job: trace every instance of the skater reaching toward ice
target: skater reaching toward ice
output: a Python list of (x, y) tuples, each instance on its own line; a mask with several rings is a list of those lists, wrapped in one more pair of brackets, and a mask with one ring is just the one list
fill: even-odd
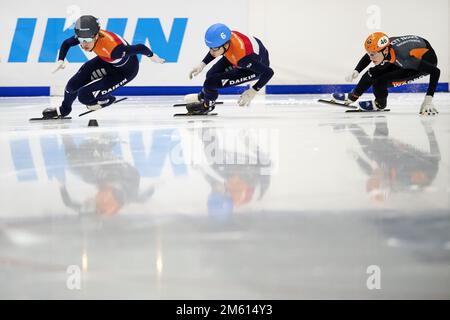
[(201, 73), (205, 66), (211, 62), (216, 58), (222, 56), (211, 68), (207, 73), (203, 87), (200, 93), (185, 95), (185, 101), (188, 105), (187, 108), (190, 113), (208, 113), (214, 109), (216, 99), (218, 98), (218, 89), (232, 86), (251, 81), (258, 80), (254, 85), (244, 92), (240, 97), (238, 102), (239, 106), (248, 106), (259, 90), (265, 86), (272, 77), (274, 73), (270, 66), (269, 55), (267, 50), (259, 39), (245, 35), (237, 31), (231, 31), (225, 24), (217, 23), (208, 28), (205, 35), (205, 43), (210, 48), (209, 52), (198, 66), (193, 69), (189, 75), (191, 79)]
[(65, 68), (65, 58), (69, 49), (74, 46), (79, 45), (85, 51), (94, 52), (97, 56), (82, 65), (78, 72), (70, 79), (65, 88), (63, 104), (58, 108), (48, 108), (43, 111), (43, 119), (63, 117), (70, 114), (74, 100), (78, 97), (79, 101), (91, 110), (96, 110), (114, 103), (116, 99), (111, 93), (117, 89), (127, 84), (135, 78), (139, 70), (139, 62), (136, 55), (141, 54), (146, 56), (156, 63), (162, 63), (166, 61), (160, 58), (143, 44), (131, 45), (115, 33), (100, 29), (98, 19), (90, 15), (80, 16), (75, 25), (75, 35), (65, 40), (61, 46), (55, 72)]
[(118, 155), (114, 151), (121, 142), (108, 134), (101, 134), (96, 136), (90, 135), (81, 139), (76, 139), (70, 135), (64, 135), (62, 139), (65, 155), (65, 160), (71, 172), (85, 183), (96, 188), (94, 193), (88, 192), (89, 196), (80, 198), (80, 195), (76, 196), (77, 192), (74, 194), (70, 193), (79, 189), (67, 188), (65, 182), (61, 181), (60, 192), (63, 202), (66, 206), (74, 210), (83, 215), (94, 214), (102, 216), (112, 216), (120, 212), (126, 205), (133, 204), (142, 204), (147, 202), (153, 196), (155, 189), (153, 186), (143, 187), (139, 170)]
[[(233, 210), (244, 206), (248, 204), (253, 200), (261, 200), (267, 192), (271, 184), (271, 174), (269, 174), (273, 168), (274, 164), (270, 153), (259, 145), (258, 136), (255, 136), (253, 130), (243, 129), (232, 136), (225, 134), (216, 128), (205, 127), (198, 131), (202, 143), (205, 156), (207, 160), (204, 166), (199, 165), (195, 167), (209, 184), (211, 189), (207, 199), (208, 216), (218, 222), (229, 222), (232, 217)], [(230, 140), (234, 141), (233, 145), (241, 145), (243, 148), (230, 149)]]
[(375, 123), (375, 128), (372, 138), (359, 124), (348, 124), (347, 127), (357, 140), (363, 152), (364, 156), (355, 153), (355, 159), (359, 167), (368, 177), (366, 185), (366, 190), (374, 200), (386, 200), (386, 196), (391, 193), (406, 191), (411, 192), (416, 189), (419, 192), (430, 186), (436, 177), (438, 173), (441, 156), (440, 148), (431, 123), (424, 120), (421, 122), (429, 145), (428, 151), (423, 151), (411, 145), (390, 137), (386, 119), (383, 118)]
[(395, 87), (406, 84), (425, 76), (429, 74), (430, 78), (428, 88), (426, 95), (419, 112), (422, 115), (434, 115), (438, 113), (433, 103), (433, 98), (440, 76), (440, 70), (437, 65), (438, 60), (435, 52), (428, 41), (418, 36), (412, 35), (393, 37), (389, 37), (385, 34), (381, 32), (375, 32), (368, 37), (365, 42), (365, 48), (367, 52), (358, 63), (354, 71), (346, 77), (346, 81), (350, 82), (358, 77), (361, 72), (372, 62), (375, 66), (370, 68), (363, 75), (359, 81), (355, 89), (349, 94), (339, 93), (333, 93), (334, 100), (348, 104), (355, 102), (358, 98), (372, 86), (375, 97), (374, 101), (362, 101), (358, 104), (360, 109), (367, 111), (380, 110), (386, 108), (388, 93), (388, 88)]

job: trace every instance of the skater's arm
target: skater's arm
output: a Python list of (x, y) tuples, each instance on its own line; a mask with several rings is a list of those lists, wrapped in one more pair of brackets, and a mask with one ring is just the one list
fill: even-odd
[(372, 174), (373, 170), (371, 166), (368, 161), (364, 160), (362, 157), (358, 156), (358, 157), (356, 160), (356, 161), (360, 168), (365, 174), (370, 175)]
[(428, 85), (427, 95), (429, 96), (433, 96), (436, 90), (437, 86), (440, 76), (440, 69), (424, 60), (421, 60), (420, 65), (419, 63), (418, 71), (426, 73), (430, 75), (429, 86)]
[(146, 46), (144, 44), (128, 45), (121, 44), (117, 46), (116, 46), (112, 52), (111, 54), (111, 58), (114, 59), (120, 59), (125, 57), (139, 54), (151, 57), (154, 55), (152, 51)]
[(370, 58), (367, 53), (361, 59), (355, 68), (356, 71), (358, 71), (358, 73), (361, 73), (371, 62)]
[(253, 87), (254, 90), (258, 91), (267, 84), (269, 80), (273, 77), (274, 73), (273, 69), (266, 65), (261, 63), (253, 56), (257, 56), (253, 54), (243, 58), (238, 62), (238, 66), (252, 71), (259, 75), (259, 79), (257, 83)]
[(71, 198), (65, 186), (61, 186), (60, 188), (60, 192), (63, 203), (68, 207), (76, 211), (80, 211), (81, 207), (81, 205), (82, 204), (78, 203)]
[(208, 53), (204, 58), (202, 61), (206, 66), (208, 64), (215, 59), (209, 52)]
[(64, 41), (61, 45), (59, 53), (58, 60), (64, 60), (67, 54), (69, 49), (74, 46), (78, 45), (79, 43), (78, 39), (74, 36), (72, 36)]

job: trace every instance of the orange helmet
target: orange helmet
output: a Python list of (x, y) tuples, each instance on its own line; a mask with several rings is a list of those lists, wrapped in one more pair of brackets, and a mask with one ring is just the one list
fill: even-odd
[(122, 207), (123, 206), (123, 202), (118, 194), (117, 190), (110, 186), (100, 186), (100, 190), (98, 192), (95, 197), (97, 213), (104, 216), (111, 216), (117, 214)]
[(368, 36), (368, 37), (365, 42), (365, 48), (367, 52), (377, 52), (381, 51), (390, 45), (390, 41), (387, 35), (381, 32), (375, 32)]
[(240, 177), (235, 175), (226, 180), (226, 188), (230, 195), (234, 206), (238, 207), (243, 205), (247, 203), (252, 199), (254, 192), (254, 188), (245, 181)]

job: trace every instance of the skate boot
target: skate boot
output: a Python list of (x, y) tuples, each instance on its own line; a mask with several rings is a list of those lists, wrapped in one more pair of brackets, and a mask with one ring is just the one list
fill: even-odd
[(106, 96), (108, 97), (103, 97), (102, 100), (98, 100), (96, 104), (92, 105), (86, 105), (87, 109), (94, 111), (108, 106), (112, 104), (116, 101), (116, 97), (112, 96)]
[(382, 110), (386, 107), (382, 107), (376, 100), (371, 100), (367, 101), (362, 101), (358, 103), (360, 109), (364, 111), (377, 111)]
[(60, 116), (59, 112), (59, 108), (47, 108), (42, 111), (43, 119), (55, 119), (59, 117)]
[(184, 96), (184, 102), (187, 104), (189, 104), (203, 102), (203, 100), (200, 96), (200, 93), (196, 93), (192, 94), (189, 94)]
[(186, 105), (186, 108), (188, 112), (188, 114), (196, 115), (200, 115), (207, 114), (212, 111), (214, 110), (215, 106), (214, 102), (211, 102), (209, 105), (203, 102), (199, 102), (195, 103), (190, 103)]
[(100, 107), (106, 107), (112, 104), (116, 101), (116, 97), (112, 96), (107, 96), (109, 97), (104, 97), (103, 99), (98, 101), (98, 104), (102, 106)]
[(333, 93), (332, 96), (332, 100), (336, 101), (337, 102), (343, 103), (347, 105), (349, 105), (354, 102), (359, 98), (351, 93)]

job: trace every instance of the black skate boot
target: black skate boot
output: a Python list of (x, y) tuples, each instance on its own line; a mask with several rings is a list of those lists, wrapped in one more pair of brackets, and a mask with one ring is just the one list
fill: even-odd
[(215, 105), (214, 103), (210, 103), (210, 106), (203, 102), (198, 102), (196, 103), (191, 103), (186, 105), (186, 106), (188, 113), (188, 114), (195, 115), (202, 115), (207, 114), (215, 109)]
[(59, 116), (57, 109), (58, 108), (47, 108), (42, 111), (43, 119), (57, 119)]
[(68, 120), (72, 118), (67, 116), (70, 113), (71, 109), (67, 110), (64, 110), (65, 114), (61, 114), (61, 108), (63, 107), (53, 108), (49, 108), (51, 107), (44, 109), (42, 112), (42, 117), (36, 118), (32, 118), (28, 119), (31, 121), (50, 120), (57, 120), (55, 119)]

